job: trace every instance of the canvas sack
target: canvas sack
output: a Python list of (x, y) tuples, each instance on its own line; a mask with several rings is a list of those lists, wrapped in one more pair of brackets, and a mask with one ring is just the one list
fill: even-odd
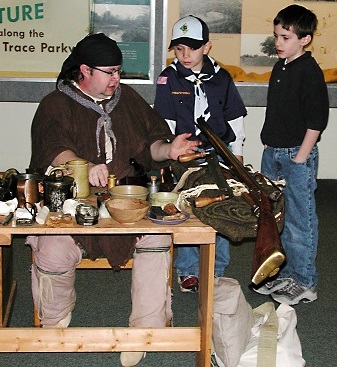
[(251, 329), (254, 324), (253, 309), (246, 300), (239, 283), (235, 279), (223, 277), (216, 277), (214, 281), (213, 331), (212, 330), (213, 344), (215, 352), (215, 357), (219, 367), (236, 367), (242, 354), (243, 354), (250, 339), (251, 333)]
[(250, 340), (245, 351), (241, 357), (237, 367), (305, 367), (305, 361), (302, 357), (302, 352), (300, 340), (296, 330), (297, 320), (296, 312), (292, 307), (281, 303), (275, 312), (274, 302), (266, 302), (253, 310), (255, 323), (251, 331), (251, 335)]

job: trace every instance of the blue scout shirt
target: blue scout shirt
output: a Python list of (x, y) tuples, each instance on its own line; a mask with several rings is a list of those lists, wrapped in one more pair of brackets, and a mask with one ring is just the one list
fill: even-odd
[[(195, 99), (193, 83), (185, 79), (186, 76), (190, 75), (191, 71), (178, 62), (176, 65), (177, 71), (170, 67), (165, 68), (158, 78), (156, 92), (154, 107), (166, 120), (171, 120), (176, 121), (176, 128), (174, 133), (177, 135), (182, 133), (193, 132), (191, 139), (197, 139), (195, 134), (194, 115), (194, 103)], [(242, 100), (230, 75), (223, 67), (216, 74), (213, 65), (207, 56), (205, 56), (202, 72), (214, 76), (209, 80), (202, 82), (207, 97), (210, 113), (210, 117), (207, 121), (208, 124), (221, 139), (227, 144), (235, 140), (235, 134), (227, 122), (246, 115), (247, 112)], [(204, 149), (210, 144), (202, 134), (197, 136), (204, 144)]]

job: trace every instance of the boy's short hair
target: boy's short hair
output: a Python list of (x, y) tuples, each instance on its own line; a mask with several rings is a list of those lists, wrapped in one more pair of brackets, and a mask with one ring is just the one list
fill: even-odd
[(182, 44), (194, 49), (198, 49), (209, 41), (209, 30), (207, 24), (203, 20), (192, 15), (189, 15), (177, 21), (174, 25), (172, 31), (172, 36), (170, 44), (169, 49), (180, 44)]
[(274, 26), (281, 24), (284, 29), (289, 30), (290, 27), (292, 27), (294, 32), (297, 36), (299, 40), (300, 39), (308, 35), (309, 35), (313, 38), (314, 33), (317, 27), (318, 21), (316, 15), (311, 11), (305, 7), (296, 4), (292, 4), (279, 11), (273, 22)]

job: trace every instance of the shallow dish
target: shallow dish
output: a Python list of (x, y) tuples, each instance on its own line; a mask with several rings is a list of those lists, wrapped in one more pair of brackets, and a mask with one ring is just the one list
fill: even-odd
[(153, 223), (165, 225), (173, 225), (182, 223), (187, 220), (190, 216), (187, 212), (181, 212), (182, 215), (183, 213), (183, 218), (177, 219), (168, 220), (153, 218), (150, 214), (146, 214), (146, 218), (147, 218), (153, 222)]

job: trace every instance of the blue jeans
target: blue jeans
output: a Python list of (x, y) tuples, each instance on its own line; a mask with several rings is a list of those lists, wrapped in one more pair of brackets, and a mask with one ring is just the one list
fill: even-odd
[[(178, 276), (183, 276), (192, 275), (199, 276), (199, 247), (191, 246), (180, 246), (176, 249), (178, 254), (175, 261), (174, 265)], [(230, 260), (229, 243), (228, 239), (218, 233), (216, 236), (216, 247), (215, 266), (215, 270), (214, 275), (217, 277), (222, 277), (224, 274), (224, 272), (228, 265)]]
[(277, 148), (267, 147), (263, 152), (261, 168), (261, 172), (267, 175), (270, 179), (275, 180), (284, 179), (286, 182), (284, 193), (285, 201), (285, 215), (284, 228), (281, 234), (281, 241), (286, 254), (286, 260), (285, 265), (279, 273), (279, 277), (292, 277), (300, 286), (311, 287), (316, 286), (318, 281), (318, 277), (315, 263), (317, 254), (318, 240), (318, 220), (316, 212), (315, 191), (317, 187), (318, 150), (316, 145), (304, 163), (297, 163), (293, 161), (300, 147), (286, 148)]
[[(176, 270), (178, 276), (183, 276), (192, 275), (199, 276), (199, 247), (185, 246), (179, 246), (177, 252), (178, 254), (174, 263)], [(216, 238), (215, 261), (215, 266), (214, 273), (215, 277), (222, 277), (226, 268), (229, 264), (230, 258), (229, 242), (227, 238), (217, 233)], [(196, 161), (203, 164), (206, 160), (204, 157)], [(224, 160), (218, 155), (218, 159), (221, 163)], [(214, 151), (213, 146), (206, 151)], [(198, 151), (204, 151), (201, 147)], [(230, 146), (227, 147), (231, 150)]]

